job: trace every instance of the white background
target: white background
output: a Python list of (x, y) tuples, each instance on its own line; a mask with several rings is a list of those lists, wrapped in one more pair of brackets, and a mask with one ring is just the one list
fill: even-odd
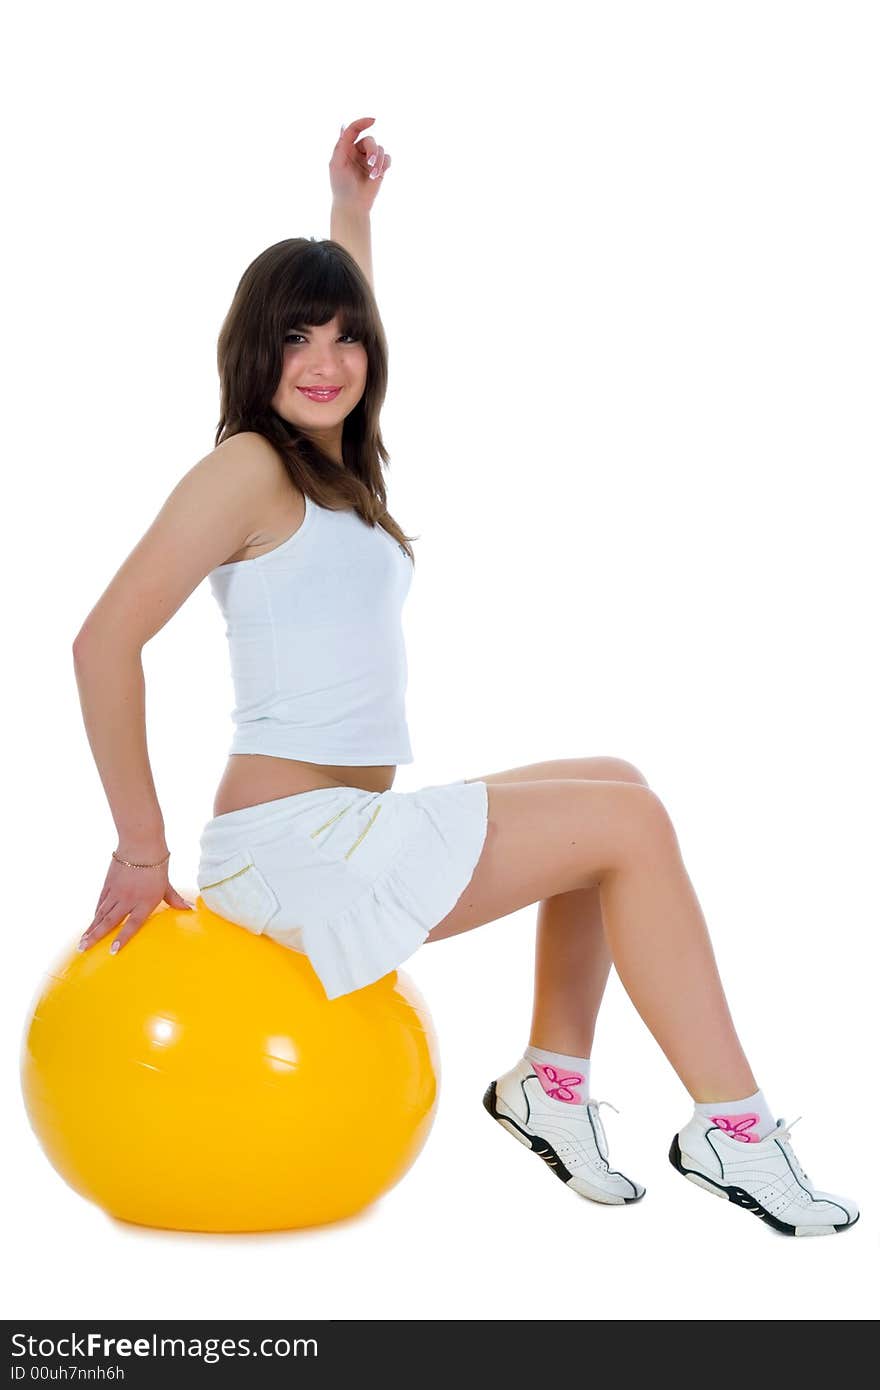
[[(6, 463), (4, 755), (7, 931), (2, 1003), (9, 1317), (784, 1319), (875, 1317), (877, 1309), (877, 616), (878, 14), (871, 3), (445, 4), (435, 8), (334, 4), (46, 6), (10, 18), (5, 89), (4, 360)], [(617, 1164), (648, 1186), (639, 1205), (610, 1209), (579, 1199), (491, 1122), (479, 1103), (487, 1082), (514, 1063), (529, 1038), (535, 907), (417, 953), (405, 967), (428, 999), (441, 1041), (443, 1090), (433, 1133), (410, 1174), (375, 1207), (339, 1227), (264, 1236), (190, 1236), (117, 1224), (78, 1197), (51, 1169), (29, 1128), (19, 1089), (17, 1047), (45, 965), (89, 923), (116, 835), (82, 726), (70, 650), (80, 623), (183, 473), (212, 448), (217, 417), (216, 336), (244, 266), (284, 236), (329, 236), (328, 162), (341, 125), (365, 114), (393, 160), (372, 215), (376, 292), (389, 338), (391, 377), (383, 418), (390, 511), (417, 541), (415, 581), (403, 613), (411, 667), (407, 708), (416, 759), (394, 781), (398, 791), (552, 758), (615, 755), (637, 763), (668, 807), (708, 922), (739, 1035), (775, 1115), (801, 1119), (792, 1143), (816, 1185), (860, 1199), (862, 1221), (841, 1239), (790, 1241), (680, 1179), (666, 1159), (671, 1137), (692, 1111), (688, 1095), (612, 973), (593, 1048), (592, 1079)], [(221, 619), (205, 582), (145, 651), (149, 751), (166, 823), (174, 887), (193, 897), (198, 846), (230, 740), (232, 695)]]

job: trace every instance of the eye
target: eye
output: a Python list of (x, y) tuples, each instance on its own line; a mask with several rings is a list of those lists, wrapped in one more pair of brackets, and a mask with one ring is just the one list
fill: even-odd
[[(286, 333), (284, 341), (289, 342), (294, 338), (304, 339), (304, 335), (295, 332), (291, 332), (287, 334)], [(349, 338), (353, 342), (359, 341), (358, 338), (351, 334), (341, 334), (340, 338)]]

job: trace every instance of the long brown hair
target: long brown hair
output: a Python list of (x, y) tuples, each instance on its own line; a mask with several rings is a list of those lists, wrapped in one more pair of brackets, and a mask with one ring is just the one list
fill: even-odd
[[(382, 466), (390, 457), (380, 434), (379, 417), (388, 381), (388, 347), (373, 291), (354, 258), (337, 241), (290, 237), (267, 248), (244, 271), (220, 331), (217, 356), (221, 387), (220, 417), (214, 445), (244, 430), (259, 432), (277, 449), (294, 483), (320, 505), (334, 509), (353, 508), (367, 524), (382, 526), (416, 563), (409, 538), (388, 513)], [(344, 420), (342, 442), (343, 468), (327, 456), (315, 440), (281, 417), (271, 405), (281, 375), (284, 335), (295, 325), (321, 326), (339, 314), (341, 331), (363, 341), (368, 360), (365, 390), (359, 402)]]

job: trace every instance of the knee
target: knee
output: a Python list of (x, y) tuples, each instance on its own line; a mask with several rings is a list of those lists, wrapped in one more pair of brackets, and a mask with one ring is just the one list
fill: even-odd
[(649, 783), (642, 773), (633, 763), (621, 758), (610, 757), (604, 760), (608, 769), (607, 776), (609, 780), (613, 780), (637, 783), (647, 787)]
[(636, 783), (619, 789), (625, 798), (625, 811), (624, 818), (627, 827), (626, 846), (639, 858), (652, 848), (661, 849), (664, 853), (671, 848), (678, 849), (678, 838), (670, 815), (663, 801), (647, 784)]

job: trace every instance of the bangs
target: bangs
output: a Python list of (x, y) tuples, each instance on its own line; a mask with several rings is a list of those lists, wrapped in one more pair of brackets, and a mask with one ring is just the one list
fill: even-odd
[(280, 329), (281, 333), (312, 326), (323, 326), (339, 314), (339, 332), (363, 339), (372, 336), (371, 316), (359, 287), (336, 257), (321, 256), (304, 275), (300, 272), (297, 285), (291, 287), (291, 292), (280, 296), (279, 312), (281, 320)]

